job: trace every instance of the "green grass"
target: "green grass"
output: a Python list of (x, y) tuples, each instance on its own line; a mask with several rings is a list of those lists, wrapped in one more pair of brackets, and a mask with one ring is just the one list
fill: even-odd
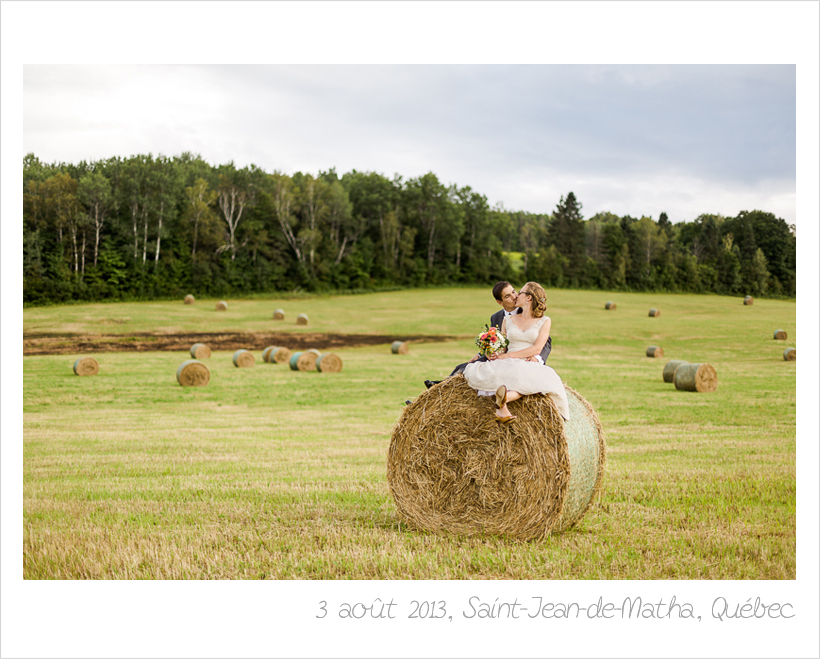
[[(77, 355), (25, 357), (24, 364), (24, 572), (25, 578), (586, 579), (795, 579), (795, 468), (796, 364), (782, 361), (783, 342), (772, 340), (774, 329), (786, 329), (791, 347), (797, 344), (794, 302), (759, 300), (745, 308), (739, 298), (548, 291), (555, 343), (549, 364), (594, 406), (608, 435), (608, 463), (603, 496), (575, 528), (559, 536), (528, 543), (507, 539), (436, 536), (409, 529), (399, 520), (384, 477), (391, 430), (405, 400), (421, 391), (423, 379), (442, 376), (474, 352), (469, 339), (414, 344), (407, 356), (390, 355), (389, 345), (334, 350), (345, 362), (341, 374), (300, 373), (258, 361), (254, 369), (235, 369), (229, 352), (216, 352), (208, 362), (212, 382), (205, 388), (181, 388), (174, 375), (187, 353), (99, 353), (100, 375), (78, 378), (70, 370)], [(311, 315), (310, 330), (472, 336), (495, 308), (487, 290), (450, 290), (316, 298), (311, 309), (287, 308), (290, 330), (299, 311)], [(24, 331), (60, 330), (69, 324), (95, 328), (95, 318), (130, 318), (126, 333), (181, 327), (181, 331), (270, 331), (272, 310), (283, 303), (229, 301), (229, 311), (245, 321), (212, 312), (213, 305), (151, 304), (95, 305), (24, 310)], [(708, 394), (682, 393), (662, 381), (661, 370), (668, 359), (709, 362), (718, 370), (718, 391)], [(665, 348), (663, 359), (647, 359), (644, 349), (652, 343)], [(619, 303), (614, 313), (602, 309), (608, 298)], [(648, 318), (649, 307), (662, 309), (660, 318)]]

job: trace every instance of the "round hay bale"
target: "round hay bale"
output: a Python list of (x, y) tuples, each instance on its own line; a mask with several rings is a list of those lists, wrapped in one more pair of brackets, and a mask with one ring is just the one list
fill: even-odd
[(79, 376), (86, 376), (97, 375), (99, 372), (99, 365), (96, 359), (92, 357), (83, 357), (78, 359), (74, 362), (73, 369), (74, 373)]
[(202, 343), (194, 343), (190, 349), (190, 354), (193, 359), (199, 360), (209, 358), (211, 357), (211, 353), (210, 348), (206, 345)]
[(781, 329), (779, 329), (774, 332), (774, 337), (772, 337), (776, 340), (787, 340), (788, 337), (787, 332)]
[(285, 316), (284, 311), (281, 309), (276, 309), (273, 314), (273, 319), (276, 320), (284, 320)]
[(270, 353), (274, 348), (273, 346), (269, 346), (264, 349), (262, 353), (262, 358), (264, 363), (270, 363), (270, 356), (269, 358)]
[(289, 361), (290, 369), (296, 371), (315, 371), (318, 357), (315, 351), (297, 351), (292, 354)]
[(717, 375), (714, 367), (709, 364), (695, 364), (687, 363), (679, 366), (674, 372), (674, 384), (676, 389), (684, 391), (707, 392), (712, 392), (716, 390), (717, 386)]
[(298, 325), (308, 325), (308, 316), (305, 314), (300, 314), (297, 316), (296, 323)]
[(754, 297), (746, 295), (744, 299), (743, 304), (746, 305), (753, 305), (754, 301)]
[(391, 345), (391, 350), (392, 354), (399, 354), (401, 355), (408, 354), (409, 350), (409, 346), (408, 342), (394, 341)]
[(183, 386), (204, 386), (208, 384), (210, 379), (210, 372), (206, 365), (195, 359), (191, 359), (183, 362), (177, 369), (176, 376), (178, 383)]
[(270, 363), (278, 364), (287, 363), (290, 359), (292, 355), (291, 351), (285, 347), (274, 347), (269, 354), (269, 359)]
[(188, 305), (193, 304), (195, 303), (195, 299), (193, 295), (189, 294), (184, 297), (184, 304)]
[(233, 363), (236, 367), (243, 368), (253, 367), (255, 364), (255, 359), (252, 353), (245, 349), (238, 349), (233, 356)]
[(653, 308), (649, 310), (649, 316), (652, 317), (659, 317), (660, 315), (660, 310)]
[(216, 308), (216, 311), (226, 311), (227, 309), (227, 304), (225, 301), (221, 301), (216, 304), (215, 310)]
[(316, 370), (323, 373), (333, 373), (340, 372), (343, 367), (342, 359), (337, 355), (333, 353), (323, 353), (316, 361)]
[(664, 353), (662, 348), (658, 346), (649, 346), (646, 350), (646, 356), (653, 358), (660, 358), (664, 356)]
[(388, 456), (387, 477), (400, 517), (417, 529), (467, 535), (506, 535), (528, 540), (563, 531), (581, 519), (601, 489), (605, 458), (605, 443), (601, 425), (592, 407), (576, 392), (567, 388), (571, 419), (565, 423), (550, 397), (542, 395), (526, 396), (510, 404), (511, 412), (518, 417), (514, 423), (502, 425), (495, 421), (493, 398), (477, 396), (460, 374), (420, 394), (412, 404), (406, 406), (393, 430)]
[(674, 382), (674, 375), (678, 367), (682, 365), (689, 363), (684, 360), (674, 360), (667, 362), (663, 370), (663, 382), (670, 383)]
[(792, 347), (785, 349), (783, 353), (783, 359), (786, 361), (796, 361), (796, 349)]
[(615, 302), (608, 301), (605, 305), (605, 309), (608, 310), (616, 310), (617, 306)]

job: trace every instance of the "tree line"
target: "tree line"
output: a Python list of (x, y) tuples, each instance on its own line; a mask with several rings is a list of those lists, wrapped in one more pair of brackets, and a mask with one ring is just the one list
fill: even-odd
[(601, 213), (584, 220), (581, 203), (570, 191), (549, 214), (535, 214), (488, 205), (487, 198), (468, 186), (444, 185), (433, 172), (409, 180), (370, 172), (268, 173), (255, 166), (211, 165), (198, 156), (186, 153), (175, 157), (143, 155), (92, 162), (43, 164), (33, 153), (24, 157), (23, 196), (23, 304), (50, 304), (74, 300), (141, 299), (193, 295), (226, 297), (258, 292), (341, 291), (462, 284), (488, 285), (502, 279), (540, 281), (544, 286), (633, 291), (666, 291), (794, 297), (796, 284), (796, 243), (794, 227), (764, 210), (743, 211), (734, 218), (705, 213), (693, 221), (672, 223), (664, 212), (657, 220)]

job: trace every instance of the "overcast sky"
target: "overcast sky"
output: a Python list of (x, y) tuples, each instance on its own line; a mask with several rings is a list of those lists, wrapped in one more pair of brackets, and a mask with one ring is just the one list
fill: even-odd
[(91, 160), (145, 153), (173, 156), (189, 151), (216, 165), (233, 161), (240, 166), (254, 164), (268, 171), (317, 173), (334, 167), (339, 174), (355, 169), (411, 178), (433, 171), (443, 183), (469, 187), (512, 210), (548, 213), (571, 190), (582, 203), (585, 218), (602, 211), (657, 218), (664, 210), (673, 222), (694, 219), (702, 213), (736, 214), (742, 210), (765, 209), (792, 224), (795, 220), (796, 141), (796, 73), (794, 65), (228, 65), (203, 66), (49, 65), (24, 66), (24, 149), (46, 162)]

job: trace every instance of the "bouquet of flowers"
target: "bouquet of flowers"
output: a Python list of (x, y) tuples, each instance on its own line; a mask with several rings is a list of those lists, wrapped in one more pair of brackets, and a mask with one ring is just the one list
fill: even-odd
[(507, 347), (509, 342), (507, 338), (497, 327), (485, 325), (481, 333), (476, 337), (475, 342), (480, 354), (486, 357), (502, 351)]

